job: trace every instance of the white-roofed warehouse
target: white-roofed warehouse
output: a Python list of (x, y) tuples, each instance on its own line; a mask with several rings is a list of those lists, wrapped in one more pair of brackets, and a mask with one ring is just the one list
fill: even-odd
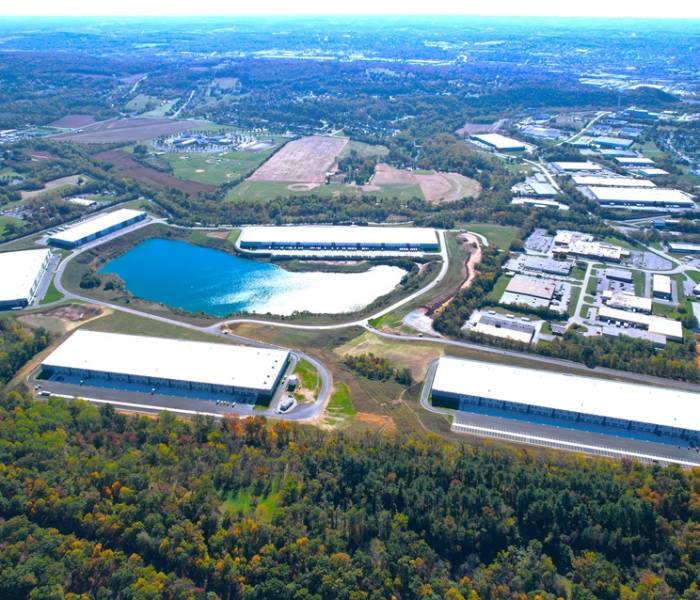
[(432, 385), (433, 404), (469, 411), (469, 406), (491, 408), (514, 413), (513, 418), (518, 419), (517, 413), (540, 415), (562, 421), (562, 427), (566, 427), (566, 422), (587, 423), (610, 429), (611, 433), (634, 430), (655, 433), (671, 437), (696, 438), (700, 436), (700, 395), (667, 387), (655, 387), (565, 374), (448, 357), (442, 357), (439, 361)]
[(383, 251), (417, 250), (431, 252), (440, 250), (436, 230), (427, 228), (348, 226), (251, 226), (243, 229), (237, 242), (240, 249), (325, 249)]
[(232, 345), (79, 330), (72, 335), (42, 362), (42, 370), (50, 377), (60, 376), (84, 379), (87, 384), (92, 379), (117, 385), (121, 382), (164, 388), (171, 388), (228, 394), (250, 402), (260, 399), (269, 400), (273, 395), (288, 363), (289, 351)]
[(578, 188), (583, 194), (596, 201), (602, 206), (629, 208), (672, 208), (695, 209), (695, 204), (691, 196), (680, 190), (661, 188), (625, 188), (590, 186), (582, 186)]
[(50, 237), (49, 242), (53, 245), (65, 248), (74, 248), (118, 230), (144, 219), (148, 213), (130, 209), (120, 209), (115, 211), (106, 213), (78, 223)]
[(0, 253), (0, 309), (20, 308), (28, 306), (33, 300), (40, 282), (51, 259), (51, 252), (47, 249), (35, 249), (22, 251)]

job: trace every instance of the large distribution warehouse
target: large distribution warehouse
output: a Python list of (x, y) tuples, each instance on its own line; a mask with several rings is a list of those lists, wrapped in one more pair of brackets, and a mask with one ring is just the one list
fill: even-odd
[(78, 330), (42, 362), (42, 370), (45, 376), (71, 378), (116, 387), (125, 383), (158, 388), (160, 393), (168, 393), (162, 389), (185, 390), (234, 396), (237, 400), (252, 403), (271, 400), (289, 362), (289, 352), (275, 349), (265, 349), (217, 343), (210, 343)]
[(654, 387), (564, 374), (447, 357), (443, 357), (439, 360), (432, 386), (433, 404), (468, 411), (472, 406), (512, 413), (513, 420), (523, 413), (555, 419), (565, 428), (567, 423), (590, 424), (618, 435), (626, 431), (631, 435), (635, 431), (688, 440), (700, 438), (700, 395), (665, 387)]
[(389, 251), (413, 251), (434, 252), (439, 251), (439, 243), (436, 230), (427, 228), (394, 227), (336, 226), (251, 226), (243, 229), (237, 242), (239, 248), (246, 250), (279, 249), (316, 250)]
[(601, 206), (650, 209), (661, 208), (670, 208), (695, 209), (695, 204), (690, 196), (681, 190), (660, 188), (626, 188), (591, 186), (584, 186), (577, 188), (585, 195), (598, 202)]
[(488, 133), (484, 134), (478, 134), (472, 135), (470, 139), (478, 144), (493, 150), (501, 152), (522, 152), (528, 149), (528, 144), (524, 143), (512, 138), (507, 137), (497, 133)]
[(51, 260), (51, 251), (46, 249), (20, 251), (0, 253), (0, 310), (25, 307), (32, 303), (38, 287)]
[(78, 223), (50, 237), (49, 242), (54, 245), (65, 248), (74, 248), (104, 236), (142, 220), (146, 218), (147, 212), (128, 209), (120, 209), (112, 212), (106, 213)]

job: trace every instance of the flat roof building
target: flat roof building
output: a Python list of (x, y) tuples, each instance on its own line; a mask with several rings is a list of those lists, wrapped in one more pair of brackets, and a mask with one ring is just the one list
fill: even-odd
[(538, 415), (558, 420), (561, 427), (588, 424), (609, 430), (611, 434), (628, 435), (630, 431), (646, 432), (672, 438), (695, 440), (700, 436), (700, 395), (667, 387), (655, 387), (511, 366), (442, 356), (439, 360), (432, 384), (432, 404), (469, 412), (502, 411), (509, 414), (506, 418), (519, 419), (518, 415)]
[(649, 158), (640, 156), (634, 157), (626, 157), (615, 157), (614, 159), (619, 165), (627, 167), (643, 167), (652, 166), (655, 164), (653, 160)]
[(550, 166), (556, 173), (561, 174), (576, 172), (595, 172), (604, 170), (604, 168), (599, 164), (588, 161), (583, 162), (553, 162)]
[(700, 253), (700, 244), (693, 243), (679, 242), (670, 242), (667, 244), (670, 252), (675, 253), (682, 253), (695, 254)]
[(573, 266), (573, 261), (569, 260), (560, 261), (548, 258), (528, 255), (519, 255), (508, 261), (505, 268), (514, 271), (530, 271), (540, 273), (544, 273), (562, 276), (568, 276)]
[(271, 399), (286, 369), (289, 359), (289, 351), (183, 340), (78, 330), (41, 362), (44, 373), (51, 377), (77, 378), (82, 381), (94, 380), (108, 387), (121, 385), (125, 383), (166, 390), (186, 390), (196, 396), (197, 392), (232, 395), (246, 402)]
[(631, 139), (605, 136), (600, 136), (602, 137), (597, 137), (592, 140), (591, 145), (600, 147), (605, 148), (621, 148), (625, 149), (631, 147), (635, 141)]
[(607, 306), (599, 307), (597, 316), (599, 320), (607, 322), (618, 322), (622, 324), (626, 324), (646, 330), (653, 334), (663, 336), (674, 341), (683, 341), (683, 335), (682, 326), (681, 322), (658, 316), (624, 310)]
[(506, 292), (512, 294), (530, 296), (550, 301), (555, 293), (555, 286), (552, 282), (534, 277), (519, 274), (513, 276), (506, 288)]
[(497, 133), (487, 133), (483, 134), (473, 134), (470, 139), (493, 150), (501, 152), (521, 152), (526, 150), (528, 145), (515, 139), (507, 137)]
[(616, 177), (588, 176), (574, 175), (572, 179), (575, 185), (586, 186), (613, 187), (652, 188), (657, 186), (652, 181), (631, 177)]
[(78, 197), (68, 198), (68, 202), (75, 205), (85, 207), (94, 207), (99, 203), (95, 200), (86, 198)]
[(582, 186), (577, 188), (589, 198), (596, 201), (602, 206), (635, 209), (644, 209), (651, 210), (661, 208), (694, 209), (695, 204), (691, 196), (680, 190), (653, 187), (633, 188), (589, 186)]
[(0, 253), (0, 310), (26, 307), (34, 301), (35, 295), (41, 281), (51, 260), (51, 251), (47, 249), (34, 249), (30, 250)]
[(652, 280), (652, 287), (653, 297), (668, 300), (672, 299), (672, 284), (670, 276), (654, 273)]
[(623, 248), (609, 243), (594, 241), (578, 240), (571, 243), (566, 250), (567, 254), (571, 255), (610, 261), (615, 262), (620, 262), (623, 256), (627, 254)]
[(49, 238), (49, 244), (65, 248), (75, 248), (142, 220), (146, 218), (147, 212), (128, 209), (118, 209), (118, 210), (102, 214), (75, 224)]
[(536, 197), (538, 198), (530, 197), (514, 197), (510, 203), (514, 205), (519, 205), (532, 206), (538, 208), (554, 208), (559, 210), (568, 211), (570, 206), (548, 198)]
[(635, 312), (639, 312), (649, 314), (652, 312), (652, 299), (638, 296), (630, 293), (620, 292), (613, 292), (607, 289), (602, 295), (604, 303), (611, 308)]
[(662, 176), (669, 175), (669, 172), (661, 168), (649, 167), (642, 167), (634, 170), (634, 172), (646, 177), (657, 177)]
[(605, 278), (632, 284), (633, 280), (633, 276), (632, 271), (626, 269), (612, 268), (607, 268), (605, 271)]
[(436, 230), (428, 228), (370, 226), (252, 226), (243, 228), (237, 242), (238, 247), (245, 250), (279, 249), (320, 250), (382, 251), (387, 250), (402, 251), (418, 251), (434, 252), (440, 250)]
[(496, 337), (514, 340), (526, 344), (530, 344), (534, 335), (537, 331), (537, 327), (531, 323), (520, 320), (515, 318), (497, 314), (493, 315), (481, 313), (468, 321), (463, 328), (464, 331)]

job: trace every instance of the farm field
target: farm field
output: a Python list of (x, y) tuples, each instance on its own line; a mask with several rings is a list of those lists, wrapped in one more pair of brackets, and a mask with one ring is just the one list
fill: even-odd
[(69, 114), (49, 124), (50, 127), (63, 128), (81, 128), (92, 124), (95, 122), (95, 118), (91, 115), (83, 114)]
[(272, 155), (273, 149), (260, 152), (237, 151), (222, 153), (170, 153), (159, 156), (171, 165), (175, 176), (182, 179), (212, 185), (220, 185), (245, 176), (260, 165)]
[(340, 158), (344, 158), (350, 155), (354, 151), (359, 156), (363, 158), (368, 157), (383, 157), (390, 153), (388, 147), (381, 145), (374, 145), (350, 139), (341, 152)]
[(481, 187), (478, 182), (457, 173), (436, 172), (432, 171), (422, 172), (413, 172), (395, 168), (380, 162), (376, 167), (374, 175), (368, 185), (363, 187), (367, 191), (371, 191), (375, 188), (390, 185), (419, 185), (425, 200), (432, 204), (456, 201), (466, 197), (477, 197), (481, 191)]
[(118, 119), (101, 122), (86, 127), (80, 132), (68, 132), (57, 135), (52, 139), (70, 141), (82, 143), (124, 143), (152, 139), (164, 135), (173, 134), (207, 125), (207, 121), (177, 119), (135, 117), (124, 119)]
[(26, 200), (35, 198), (46, 192), (68, 187), (79, 187), (89, 180), (87, 176), (76, 174), (77, 175), (68, 176), (49, 181), (44, 184), (43, 188), (35, 190), (25, 191), (20, 192), (22, 200)]
[(209, 193), (216, 189), (215, 185), (210, 185), (194, 181), (186, 181), (152, 168), (146, 167), (134, 160), (131, 155), (121, 150), (110, 150), (95, 155), (95, 159), (107, 162), (113, 165), (116, 171), (125, 176), (140, 180), (148, 183), (181, 190), (185, 193), (196, 196), (201, 193)]
[(310, 136), (289, 142), (252, 174), (248, 181), (263, 181), (318, 184), (325, 182), (325, 173), (332, 171), (337, 159), (348, 142), (348, 138), (319, 136)]
[(229, 191), (226, 197), (226, 201), (241, 202), (260, 202), (280, 197), (314, 194), (323, 197), (332, 197), (340, 195), (354, 195), (369, 194), (384, 198), (398, 197), (400, 200), (407, 201), (415, 197), (422, 198), (421, 189), (415, 185), (396, 185), (384, 186), (374, 191), (366, 191), (363, 187), (340, 183), (322, 184), (292, 184), (280, 182), (258, 181), (252, 181), (248, 179)]

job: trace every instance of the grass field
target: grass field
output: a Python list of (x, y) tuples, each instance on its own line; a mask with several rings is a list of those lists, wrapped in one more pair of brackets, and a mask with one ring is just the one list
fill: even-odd
[(458, 227), (480, 234), (486, 237), (489, 243), (499, 248), (508, 249), (512, 241), (517, 238), (518, 232), (518, 228), (511, 226), (506, 226), (489, 223), (481, 223), (472, 222), (468, 223), (459, 223)]
[(499, 276), (499, 277), (490, 293), (487, 296), (486, 301), (496, 303), (500, 301), (500, 299), (505, 291), (508, 284), (511, 280), (511, 278), (504, 274)]
[(321, 379), (317, 370), (310, 362), (302, 358), (297, 364), (294, 373), (298, 377), (302, 387), (306, 390), (315, 393), (320, 389)]
[(126, 110), (137, 112), (142, 112), (157, 107), (159, 103), (158, 98), (144, 94), (138, 94), (125, 105)]
[(385, 156), (389, 153), (389, 149), (385, 146), (381, 145), (373, 145), (353, 140), (349, 140), (340, 155), (341, 159), (350, 155), (352, 151), (356, 152), (358, 156), (365, 158), (374, 157), (381, 157)]
[(255, 497), (250, 489), (243, 489), (239, 490), (235, 493), (229, 492), (221, 506), (221, 510), (240, 515), (246, 515), (254, 508), (256, 516), (262, 518), (265, 522), (270, 522), (277, 512), (281, 494), (277, 489), (278, 485), (273, 485), (273, 490), (265, 496), (261, 497)]
[(222, 153), (170, 153), (159, 156), (172, 166), (174, 175), (178, 178), (213, 185), (220, 185), (248, 175), (270, 157), (275, 150), (271, 149), (266, 151), (256, 152), (237, 151)]
[(282, 182), (260, 181), (245, 181), (228, 192), (225, 200), (236, 202), (260, 202), (280, 197), (304, 196), (313, 195), (328, 198), (338, 195), (356, 196), (361, 195), (370, 195), (382, 198), (398, 198), (402, 201), (407, 201), (415, 197), (422, 198), (422, 193), (418, 185), (394, 185), (382, 186), (378, 191), (366, 192), (359, 187), (341, 183), (321, 184), (305, 189), (295, 188), (295, 185)]
[(11, 224), (15, 225), (16, 227), (20, 228), (24, 226), (24, 221), (12, 217), (0, 215), (0, 240), (2, 240), (5, 234), (6, 225)]
[(576, 286), (572, 286), (571, 291), (571, 296), (569, 302), (568, 309), (568, 313), (569, 317), (575, 316), (576, 309), (577, 305), (581, 292), (581, 287)]
[(633, 283), (635, 295), (642, 296), (644, 295), (645, 281), (646, 276), (644, 272), (640, 271), (633, 271), (632, 275), (633, 279)]
[(349, 424), (357, 413), (353, 405), (350, 390), (347, 384), (343, 383), (338, 383), (329, 401), (326, 411), (326, 420), (336, 427)]
[(40, 304), (46, 304), (58, 301), (64, 298), (63, 294), (55, 287), (53, 279), (48, 287), (43, 299), (40, 302)]
[(687, 275), (696, 283), (700, 283), (700, 271), (696, 271), (690, 270), (691, 271), (686, 271), (686, 275)]

